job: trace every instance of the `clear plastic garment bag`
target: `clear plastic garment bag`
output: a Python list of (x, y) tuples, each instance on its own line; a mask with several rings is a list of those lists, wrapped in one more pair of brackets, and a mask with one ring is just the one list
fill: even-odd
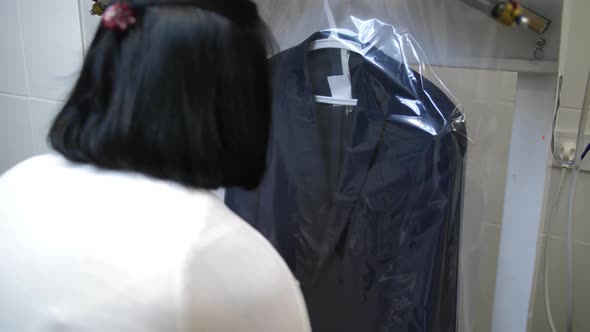
[[(521, 30), (504, 35), (504, 29), (458, 0), (431, 1), (341, 0), (256, 0), (280, 47), (269, 60), (273, 69), (273, 128), (266, 178), (257, 190), (248, 192), (230, 187), (226, 195), (226, 204), (268, 238), (279, 251), (301, 284), (315, 332), (381, 332), (490, 331), (510, 139), (515, 104), (517, 74), (508, 70), (521, 62), (497, 66), (498, 58), (532, 58), (523, 48), (511, 47), (510, 42), (531, 37)], [(472, 34), (454, 34), (471, 28)]]

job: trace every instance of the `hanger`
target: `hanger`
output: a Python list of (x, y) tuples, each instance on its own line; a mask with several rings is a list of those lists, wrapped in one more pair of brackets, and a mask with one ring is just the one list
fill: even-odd
[[(308, 52), (325, 49), (340, 49), (342, 62), (343, 76), (345, 78), (348, 90), (351, 90), (349, 62), (349, 52), (361, 54), (361, 44), (337, 38), (335, 33), (332, 33), (328, 38), (317, 40), (311, 43)], [(313, 97), (317, 103), (330, 104), (336, 106), (343, 106), (352, 107), (357, 106), (359, 100), (351, 98), (334, 97), (326, 96), (316, 96)], [(342, 80), (340, 80), (340, 81), (342, 85)]]
[[(339, 38), (336, 28), (336, 22), (334, 16), (330, 7), (329, 0), (324, 0), (324, 8), (331, 29), (329, 38), (317, 40), (311, 43), (308, 52), (324, 49), (340, 49), (342, 62), (343, 76), (337, 77), (338, 76), (327, 78), (330, 82), (331, 88), (338, 90), (345, 90), (343, 94), (351, 96), (351, 82), (349, 63), (349, 52), (360, 54), (362, 49), (361, 44)], [(358, 99), (349, 98), (324, 96), (314, 96), (316, 103), (330, 104), (336, 106), (346, 106), (348, 111), (358, 104)], [(339, 31), (342, 33), (347, 34), (346, 31)]]
[(352, 41), (344, 40), (338, 38), (332, 33), (328, 38), (317, 40), (312, 42), (308, 50), (312, 51), (324, 49), (340, 49), (348, 51), (359, 54), (361, 54), (361, 45), (358, 43)]

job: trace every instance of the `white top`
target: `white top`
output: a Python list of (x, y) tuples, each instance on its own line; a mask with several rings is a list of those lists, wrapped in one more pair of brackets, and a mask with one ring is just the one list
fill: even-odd
[(311, 331), (303, 299), (296, 281), (274, 248), (257, 232), (229, 210), (212, 194), (206, 191), (190, 190), (170, 182), (156, 180), (137, 174), (106, 171), (89, 166), (75, 165), (56, 155), (44, 155), (26, 161), (0, 178), (0, 331), (36, 332), (63, 331), (88, 332), (305, 332)]

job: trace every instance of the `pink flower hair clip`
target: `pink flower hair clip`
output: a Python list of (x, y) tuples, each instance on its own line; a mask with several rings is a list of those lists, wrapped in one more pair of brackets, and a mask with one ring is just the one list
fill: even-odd
[(128, 4), (123, 2), (119, 2), (111, 5), (106, 9), (103, 15), (102, 20), (102, 27), (112, 30), (117, 30), (122, 32), (127, 30), (129, 26), (134, 25), (137, 21), (134, 15), (132, 8)]

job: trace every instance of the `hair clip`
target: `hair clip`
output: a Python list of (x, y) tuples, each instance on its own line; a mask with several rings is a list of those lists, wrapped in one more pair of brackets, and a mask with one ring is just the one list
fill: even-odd
[(137, 21), (131, 8), (128, 4), (123, 2), (119, 2), (111, 5), (106, 9), (103, 15), (102, 19), (102, 23), (103, 27), (112, 30), (126, 31), (130, 27), (128, 26), (134, 25)]

